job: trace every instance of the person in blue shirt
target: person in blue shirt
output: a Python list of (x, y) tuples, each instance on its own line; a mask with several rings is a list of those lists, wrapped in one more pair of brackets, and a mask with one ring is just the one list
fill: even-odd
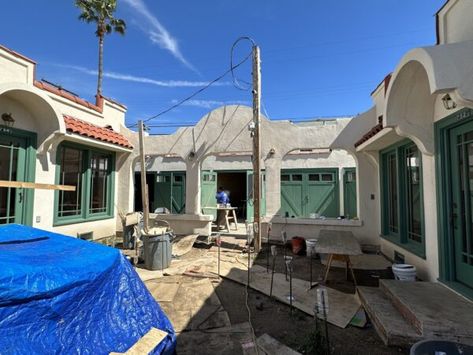
[(225, 205), (230, 203), (230, 200), (227, 193), (225, 191), (223, 187), (219, 187), (216, 196), (217, 204), (221, 204)]

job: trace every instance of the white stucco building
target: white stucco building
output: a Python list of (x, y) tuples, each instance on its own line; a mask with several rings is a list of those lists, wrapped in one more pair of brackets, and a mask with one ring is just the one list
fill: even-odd
[(419, 276), (425, 280), (439, 281), (463, 294), (471, 297), (473, 293), (473, 256), (472, 191), (473, 147), (470, 138), (473, 133), (473, 69), (470, 59), (473, 53), (473, 23), (466, 19), (473, 10), (473, 1), (450, 0), (437, 12), (437, 44), (430, 47), (416, 48), (405, 54), (392, 73), (385, 78), (372, 94), (374, 104), (371, 109), (351, 121), (333, 144), (332, 148), (343, 148), (351, 152), (357, 161), (358, 175), (358, 193), (361, 211), (369, 211), (370, 220), (364, 220), (365, 224), (372, 224), (383, 253), (392, 259), (400, 259), (417, 267)]
[[(4, 47), (0, 47), (0, 180), (22, 181), (76, 186), (76, 192), (0, 187), (0, 223), (21, 223), (74, 236), (96, 239), (114, 234), (117, 227), (117, 205), (128, 211), (129, 195), (117, 193), (123, 185), (123, 176), (130, 175), (130, 171), (123, 172), (121, 166), (133, 150), (133, 145), (120, 133), (124, 128), (125, 106), (100, 96), (96, 103), (90, 103), (53, 84), (35, 79), (36, 62)], [(130, 188), (127, 182), (125, 189)]]

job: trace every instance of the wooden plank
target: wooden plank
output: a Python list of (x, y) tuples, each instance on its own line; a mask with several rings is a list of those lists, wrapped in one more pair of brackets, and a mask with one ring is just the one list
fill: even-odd
[(52, 184), (34, 183), (30, 182), (12, 181), (0, 180), (0, 187), (18, 188), (37, 189), (53, 190), (72, 191), (76, 191), (76, 187), (71, 185), (56, 185)]
[(266, 354), (277, 355), (300, 355), (300, 353), (292, 349), (281, 343), (272, 337), (265, 333), (257, 339), (257, 344)]
[(356, 238), (351, 231), (337, 230), (324, 230), (326, 229), (320, 231), (319, 237), (317, 239), (316, 252), (322, 254), (329, 254), (352, 255), (361, 255), (362, 253), (360, 244)]
[(156, 328), (152, 328), (129, 349), (124, 353), (111, 352), (110, 354), (117, 355), (119, 354), (136, 355), (148, 354), (156, 348), (156, 347), (168, 334), (167, 332), (160, 330)]

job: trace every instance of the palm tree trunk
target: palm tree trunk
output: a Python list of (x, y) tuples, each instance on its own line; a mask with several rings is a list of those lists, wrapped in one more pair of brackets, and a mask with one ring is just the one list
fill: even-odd
[(98, 100), (101, 95), (102, 95), (102, 91), (103, 71), (103, 52), (104, 36), (105, 35), (101, 34), (97, 37), (99, 37), (99, 46), (98, 67), (98, 75), (97, 92)]

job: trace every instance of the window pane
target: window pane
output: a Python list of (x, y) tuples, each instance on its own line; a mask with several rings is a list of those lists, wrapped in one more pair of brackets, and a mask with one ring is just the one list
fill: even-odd
[(421, 159), (418, 147), (414, 146), (406, 149), (405, 153), (406, 177), (407, 181), (406, 182), (407, 187), (406, 190), (407, 195), (406, 198), (407, 206), (408, 236), (409, 240), (421, 243), (422, 241), (422, 221), (421, 198), (420, 166), (420, 159)]
[(282, 174), (284, 175), (281, 175), (281, 181), (289, 181), (290, 179), (290, 175), (286, 174)]
[(92, 152), (90, 162), (91, 177), (90, 192), (90, 204), (89, 213), (102, 213), (107, 211), (107, 202), (109, 183), (108, 179), (109, 171), (110, 157), (106, 155)]
[(183, 180), (183, 176), (181, 175), (174, 175), (174, 182), (182, 182)]
[(333, 175), (331, 174), (321, 174), (322, 176), (322, 181), (333, 181)]
[(397, 210), (398, 202), (397, 175), (396, 154), (392, 153), (387, 156), (387, 196), (388, 220), (388, 226), (389, 232), (398, 233), (398, 208)]
[(293, 174), (292, 177), (292, 181), (302, 181), (302, 174)]
[(80, 215), (81, 211), (81, 199), (83, 163), (83, 152), (79, 150), (67, 147), (64, 147), (58, 163), (60, 164), (60, 184), (65, 185), (71, 185), (76, 187), (76, 191), (59, 191), (59, 197), (58, 216), (60, 217)]
[(309, 174), (309, 181), (320, 181), (320, 175), (318, 174)]

